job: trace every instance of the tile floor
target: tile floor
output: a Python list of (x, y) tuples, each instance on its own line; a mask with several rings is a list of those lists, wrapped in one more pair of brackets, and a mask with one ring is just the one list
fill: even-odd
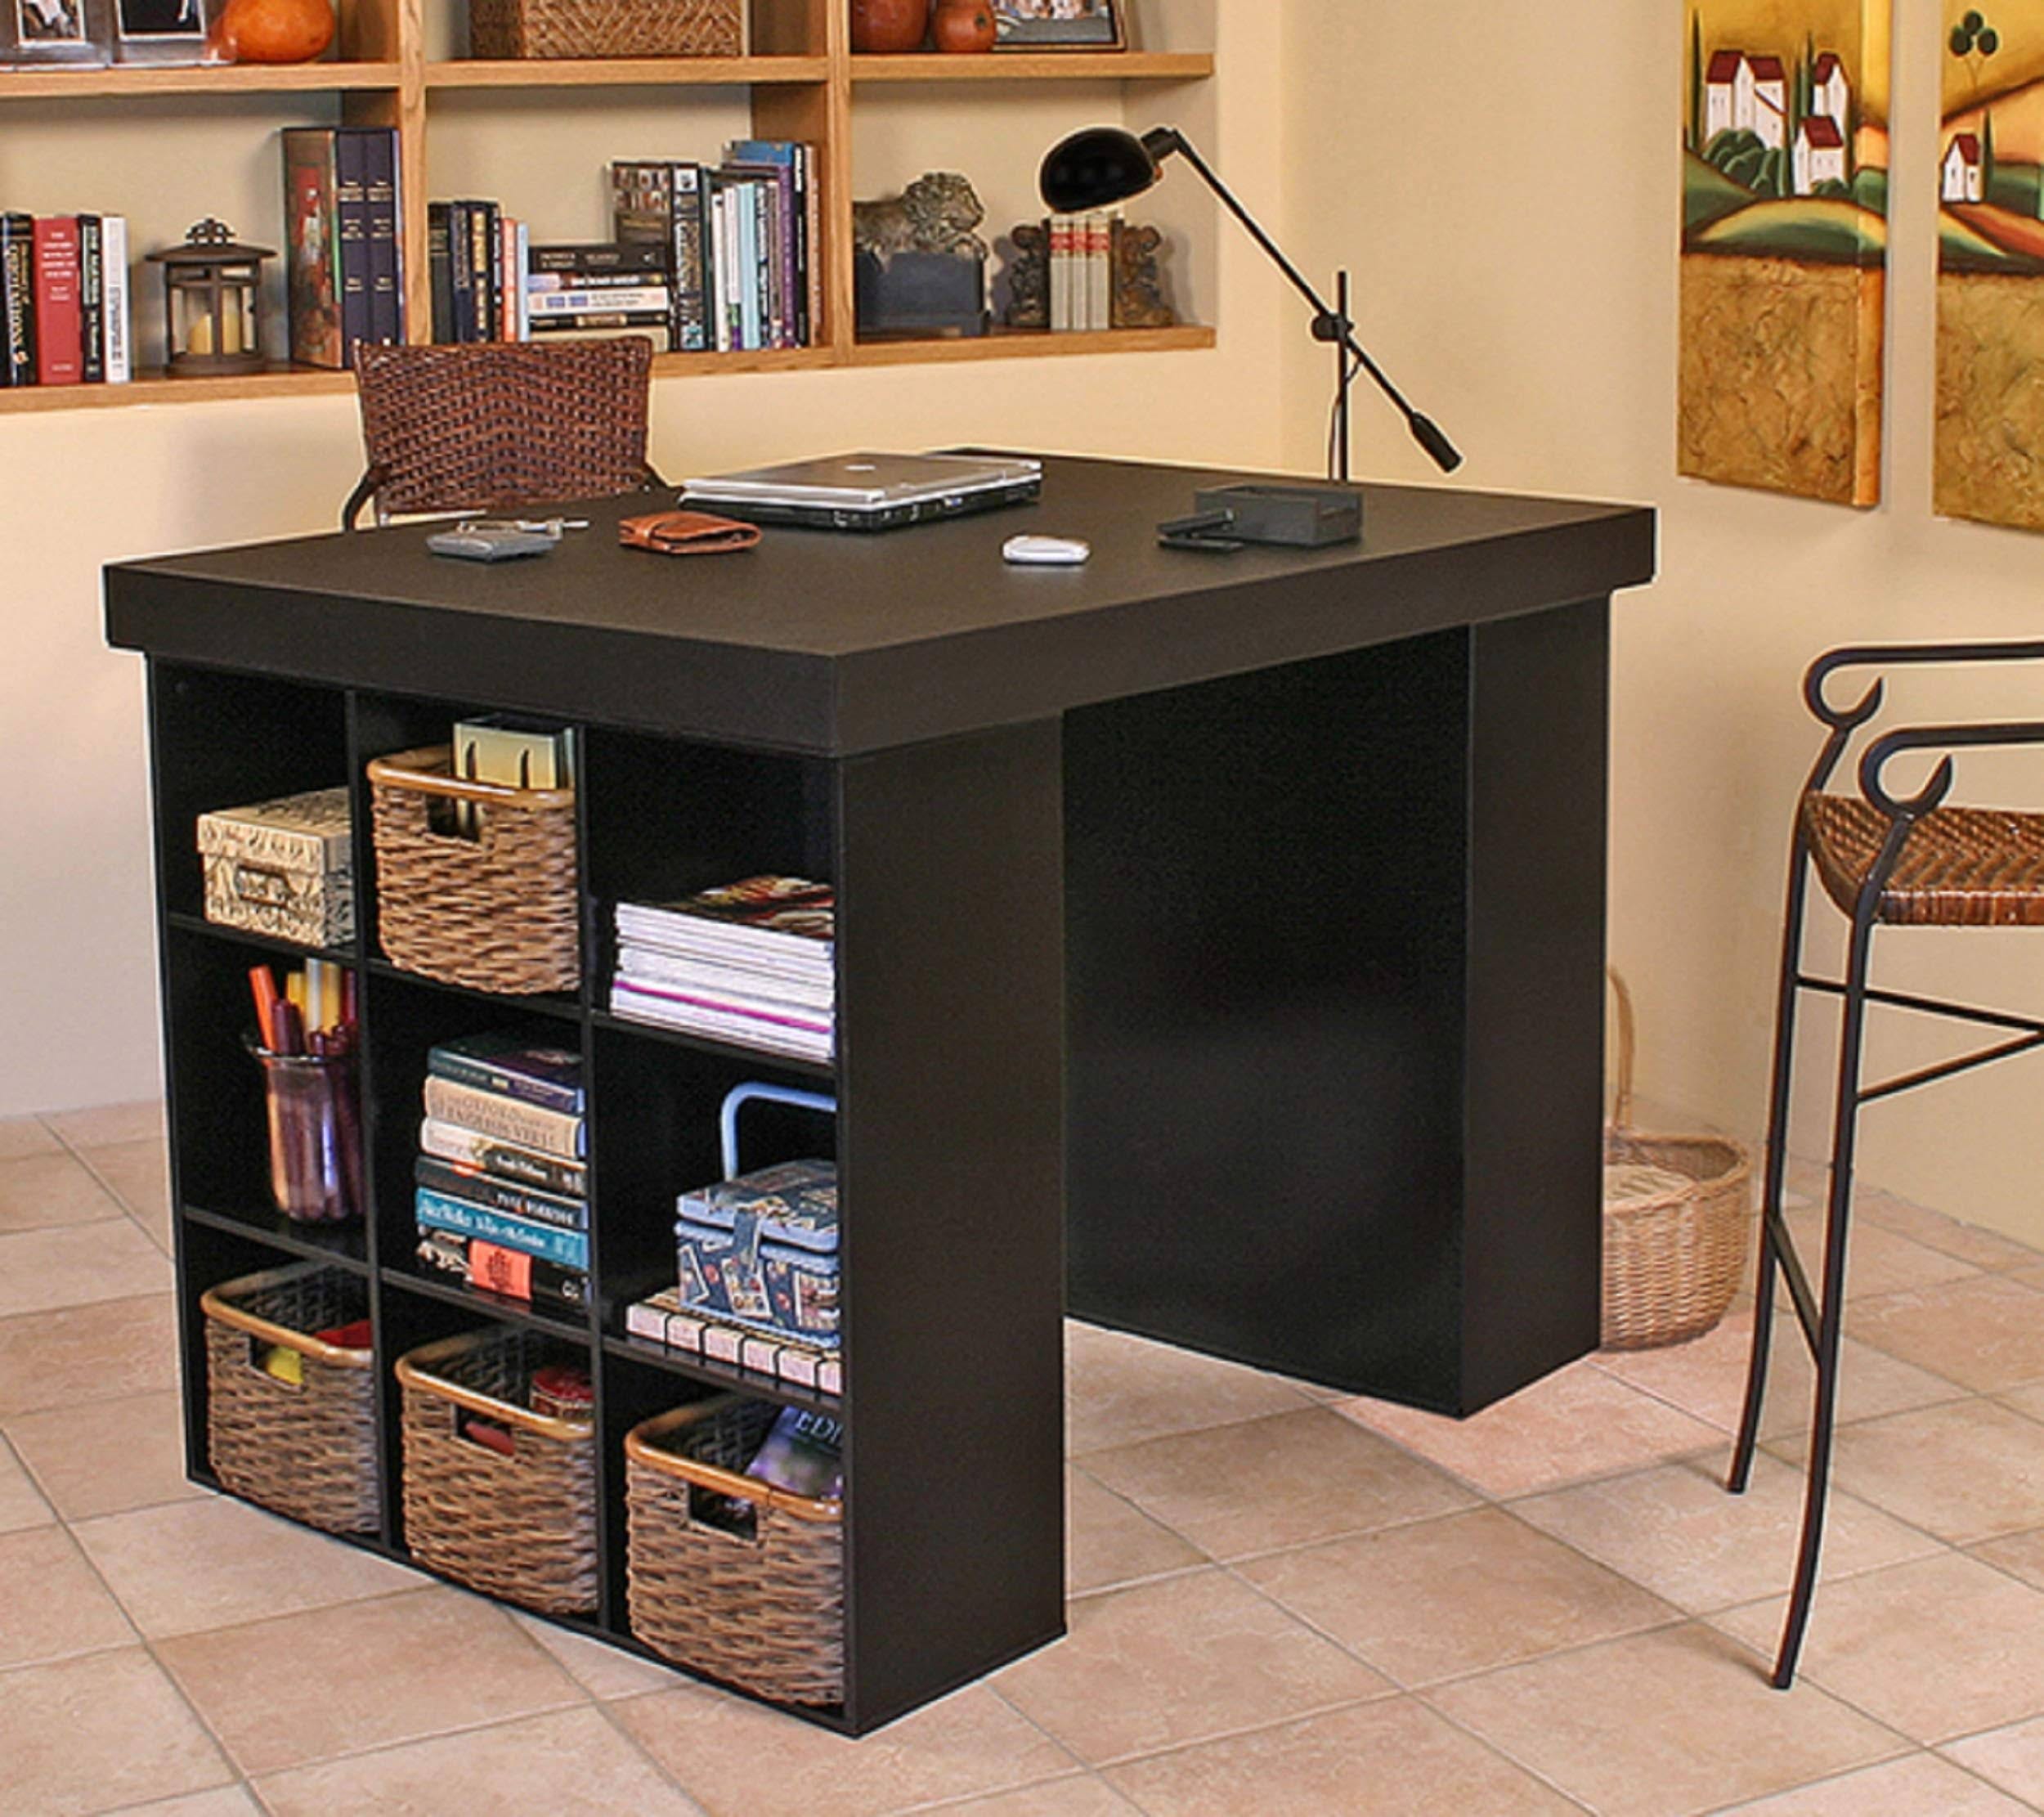
[(177, 1451), (166, 1202), (155, 1106), (0, 1122), (0, 1813), (149, 1811), (177, 1817), (413, 1813), (856, 1817), (934, 1808), (975, 1817), (1535, 1817), (1585, 1810), (1626, 1817), (1738, 1810), (1773, 1817), (1985, 1817), (2044, 1809), (2044, 1256), (1874, 1191), (1862, 1197), (1828, 1567), (1799, 1688), (1783, 1697), (1764, 1684), (1791, 1562), (1806, 1369), (1785, 1332), (1754, 1491), (1736, 1501), (1719, 1489), (1752, 1311), (1682, 1349), (1591, 1358), (1460, 1425), (1082, 1327), (1070, 1337), (1071, 1631), (1068, 1640), (856, 1745), (825, 1735), (185, 1485)]

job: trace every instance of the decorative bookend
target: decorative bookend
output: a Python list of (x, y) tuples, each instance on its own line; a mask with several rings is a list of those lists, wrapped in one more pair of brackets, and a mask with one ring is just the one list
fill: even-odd
[(978, 336), (988, 332), (984, 271), (988, 248), (974, 231), (984, 218), (984, 209), (967, 178), (953, 173), (931, 173), (917, 178), (898, 197), (854, 204), (855, 300), (857, 325), (861, 336), (897, 334)]
[[(1002, 320), (1011, 330), (1063, 328), (1155, 328), (1177, 325), (1177, 312), (1166, 299), (1162, 262), (1168, 243), (1157, 227), (1112, 220), (1105, 248), (1092, 244), (1082, 253), (1060, 243), (1078, 235), (1061, 219), (1017, 225), (1006, 239), (1009, 257), (1005, 274), (1008, 300)], [(1102, 321), (1064, 319), (1074, 296), (1099, 294), (1097, 283), (1073, 284), (1067, 259), (1105, 260), (1109, 318)], [(1065, 310), (1058, 307), (1056, 286), (1069, 284)]]

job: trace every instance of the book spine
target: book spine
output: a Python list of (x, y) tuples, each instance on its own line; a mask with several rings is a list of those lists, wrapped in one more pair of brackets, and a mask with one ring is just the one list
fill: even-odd
[(128, 383), (132, 379), (132, 332), (128, 225), (125, 217), (113, 215), (101, 217), (104, 299), (105, 373), (108, 383)]
[(531, 249), (531, 269), (536, 273), (558, 273), (586, 278), (605, 276), (625, 277), (627, 281), (643, 283), (661, 282), (669, 270), (664, 228), (658, 241), (643, 236), (618, 243), (583, 245), (534, 245)]
[(716, 286), (715, 302), (715, 346), (718, 351), (732, 351), (737, 344), (737, 308), (734, 284), (738, 268), (734, 214), (728, 188), (720, 177), (706, 177), (710, 186), (710, 200), (713, 220)]
[(423, 1155), (415, 1161), (415, 1184), (491, 1210), (571, 1232), (588, 1230), (588, 1209), (585, 1200), (558, 1197), (459, 1168), (433, 1157)]
[(359, 128), (365, 147), (370, 296), (370, 339), (379, 344), (401, 344), (404, 339), (401, 241), (395, 128)]
[(528, 252), (524, 278), (525, 289), (534, 297), (571, 293), (597, 296), (619, 290), (657, 289), (670, 286), (666, 273), (633, 270), (580, 273), (571, 271), (536, 270), (531, 267)]
[(1048, 245), (1050, 327), (1053, 332), (1065, 332), (1070, 328), (1069, 303), (1070, 227), (1068, 217), (1060, 215), (1050, 217), (1046, 225)]
[(453, 288), (453, 340), (465, 345), (478, 339), (479, 306), (476, 298), (473, 240), (480, 204), (459, 199), (450, 205), (450, 265)]
[(563, 1231), (526, 1219), (512, 1217), (422, 1187), (415, 1195), (416, 1223), (421, 1230), (444, 1230), (532, 1255), (565, 1268), (587, 1271), (589, 1244), (586, 1233)]
[(584, 1119), (429, 1074), (424, 1085), (424, 1109), (430, 1118), (459, 1124), (481, 1134), (577, 1161), (583, 1156)]
[(72, 217), (38, 217), (33, 229), (33, 262), (38, 329), (36, 361), (37, 383), (43, 386), (80, 383), (83, 368), (78, 222)]
[(805, 249), (807, 307), (805, 324), (804, 345), (816, 345), (823, 333), (823, 269), (822, 253), (822, 191), (820, 161), (814, 146), (805, 141), (800, 146), (805, 198)]
[(334, 203), (338, 242), (337, 280), (340, 300), (341, 362), (345, 370), (354, 367), (356, 348), (372, 339), (370, 254), (366, 145), (363, 129), (334, 128)]
[(704, 351), (709, 343), (706, 289), (710, 254), (706, 231), (702, 173), (698, 165), (678, 164), (672, 170), (673, 197), (670, 239), (673, 266), (675, 340), (680, 351)]
[(1087, 273), (1087, 327), (1093, 331), (1105, 330), (1109, 327), (1110, 298), (1109, 252), (1111, 240), (1110, 216), (1102, 212), (1089, 218)]
[(37, 368), (33, 258), (33, 220), (24, 213), (0, 216), (0, 283), (4, 285), (5, 334), (5, 383), (14, 387), (34, 384)]
[(510, 301), (515, 323), (514, 339), (522, 341), (528, 338), (530, 321), (530, 230), (527, 223), (521, 220), (516, 223), (511, 248), (513, 270), (510, 280)]
[(451, 344), (456, 338), (452, 253), (452, 205), (446, 202), (432, 202), (428, 208), (428, 282), (431, 301), (431, 337), (435, 344)]
[(533, 318), (583, 313), (650, 310), (660, 312), (664, 319), (671, 307), (671, 292), (666, 285), (632, 286), (607, 285), (594, 288), (542, 289), (528, 292), (527, 304)]
[(289, 356), (294, 363), (334, 369), (344, 368), (342, 307), (343, 284), (339, 253), (336, 129), (320, 128), (288, 128), (280, 134), (284, 166)]
[(500, 339), (500, 303), (503, 285), (500, 232), (500, 209), (495, 201), (484, 201), (478, 205), (473, 239), (476, 265), (474, 275), (478, 306), (477, 339), (484, 342)]
[(422, 1239), (416, 1249), (419, 1260), (436, 1270), (453, 1274), (475, 1288), (526, 1302), (579, 1311), (588, 1306), (587, 1275), (495, 1245), (439, 1231)]
[(499, 1178), (567, 1199), (582, 1199), (586, 1191), (586, 1170), (578, 1163), (504, 1142), (460, 1125), (429, 1118), (421, 1122), (420, 1146), (427, 1154), (446, 1160), (484, 1169)]
[(101, 218), (87, 213), (77, 218), (80, 252), (81, 347), (81, 377), (84, 383), (101, 383), (105, 381), (105, 284)]
[(572, 1116), (578, 1115), (585, 1109), (583, 1088), (578, 1084), (570, 1085), (500, 1066), (471, 1055), (436, 1047), (428, 1052), (428, 1076), (443, 1079)]
[(534, 324), (529, 338), (535, 341), (558, 343), (609, 339), (627, 333), (648, 339), (657, 353), (670, 350), (670, 321), (663, 312), (642, 312), (629, 316), (599, 316)]
[(740, 218), (742, 268), (744, 277), (743, 346), (755, 351), (769, 344), (767, 337), (770, 267), (764, 213), (764, 186), (757, 179), (747, 179), (743, 185)]

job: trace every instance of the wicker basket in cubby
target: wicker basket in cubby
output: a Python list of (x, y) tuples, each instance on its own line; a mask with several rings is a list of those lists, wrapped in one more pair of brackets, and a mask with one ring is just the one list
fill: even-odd
[(733, 57), (743, 54), (742, 0), (469, 0), (471, 56), (481, 59), (565, 58)]
[(395, 1365), (402, 1393), (403, 1503), (406, 1545), (419, 1561), (492, 1595), (549, 1613), (587, 1613), (598, 1607), (595, 1435), (592, 1422), (536, 1413), (527, 1405), (534, 1373), (576, 1353), (522, 1329), (490, 1329), (433, 1343), (410, 1351)]
[(212, 1471), (228, 1490), (302, 1522), (337, 1533), (377, 1531), (381, 1519), (373, 1357), (370, 1346), (336, 1345), (317, 1335), (357, 1323), (369, 1316), (366, 1285), (347, 1271), (306, 1262), (246, 1276), (216, 1285), (201, 1297), (207, 1351), (208, 1453)]
[(725, 1394), (642, 1422), (625, 1442), (629, 1550), (628, 1601), (631, 1631), (648, 1647), (679, 1664), (782, 1702), (808, 1705), (835, 1705), (844, 1698), (844, 1564), (842, 1501), (797, 1496), (742, 1474), (780, 1409), (770, 1404)]
[(450, 747), (400, 752), (369, 763), (375, 853), (378, 932), (385, 954), (395, 965), (437, 980), (494, 993), (522, 994), (575, 990), (580, 982), (580, 910), (575, 797), (572, 789), (523, 788), (454, 778)]

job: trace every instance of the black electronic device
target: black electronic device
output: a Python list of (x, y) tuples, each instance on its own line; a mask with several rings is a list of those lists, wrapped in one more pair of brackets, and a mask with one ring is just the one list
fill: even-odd
[(1165, 546), (1219, 553), (1231, 552), (1251, 543), (1298, 547), (1326, 546), (1358, 540), (1362, 533), (1363, 512), (1361, 492), (1350, 487), (1251, 482), (1200, 490), (1195, 493), (1196, 514), (1159, 525), (1159, 541)]

